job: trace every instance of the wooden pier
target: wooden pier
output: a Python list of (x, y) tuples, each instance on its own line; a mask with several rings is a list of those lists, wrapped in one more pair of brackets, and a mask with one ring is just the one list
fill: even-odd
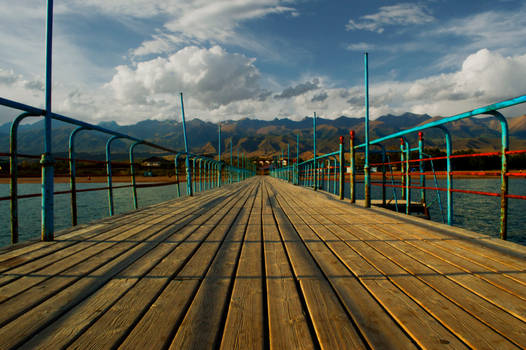
[(349, 349), (372, 348), (378, 349), (447, 348), (508, 349), (526, 347), (526, 247), (377, 208), (365, 209), (336, 199), (330, 195), (295, 186), (267, 177), (256, 177), (246, 181), (160, 204), (72, 229), (56, 237), (55, 242), (35, 242), (0, 250), (0, 349), (22, 348), (27, 349), (116, 349), (233, 349)]

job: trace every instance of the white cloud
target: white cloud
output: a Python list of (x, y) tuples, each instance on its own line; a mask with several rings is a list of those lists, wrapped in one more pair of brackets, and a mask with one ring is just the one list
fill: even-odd
[(356, 51), (363, 52), (374, 49), (377, 47), (373, 44), (365, 43), (366, 42), (361, 42), (359, 43), (349, 44), (345, 46), (345, 49), (349, 51)]
[(384, 33), (384, 27), (396, 25), (400, 26), (415, 25), (428, 23), (434, 21), (434, 17), (428, 13), (428, 10), (422, 5), (411, 3), (401, 3), (396, 5), (380, 7), (378, 12), (376, 13), (363, 16), (357, 21), (350, 19), (346, 26), (347, 31), (358, 30), (365, 30), (380, 33)]
[(212, 110), (235, 101), (247, 99), (260, 94), (259, 78), (260, 74), (254, 64), (254, 60), (243, 55), (229, 53), (217, 45), (207, 50), (192, 46), (180, 50), (167, 58), (158, 58), (148, 61), (138, 63), (136, 67), (121, 66), (117, 67), (117, 73), (108, 85), (112, 88), (117, 99), (126, 103), (147, 104), (157, 101), (165, 96), (175, 96), (179, 91), (183, 91), (204, 106)]

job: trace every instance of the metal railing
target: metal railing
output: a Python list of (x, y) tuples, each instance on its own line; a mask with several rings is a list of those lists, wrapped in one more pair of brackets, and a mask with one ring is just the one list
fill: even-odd
[[(69, 163), (69, 179), (70, 187), (69, 191), (51, 192), (52, 195), (70, 194), (71, 222), (73, 226), (78, 225), (77, 193), (82, 192), (106, 190), (108, 194), (108, 212), (110, 216), (114, 215), (114, 197), (113, 190), (117, 188), (131, 188), (134, 208), (138, 208), (137, 188), (172, 185), (177, 185), (177, 196), (181, 196), (180, 183), (181, 169), (186, 173), (187, 195), (221, 186), (224, 182), (223, 179), (229, 179), (229, 183), (241, 181), (255, 174), (255, 170), (248, 167), (247, 161), (242, 165), (239, 161), (234, 165), (205, 156), (176, 150), (96, 125), (88, 123), (55, 113), (50, 113), (49, 117), (53, 120), (60, 121), (77, 127), (70, 133), (67, 158), (52, 158), (51, 167), (57, 159)], [(10, 201), (10, 216), (11, 244), (17, 243), (19, 239), (19, 221), (18, 200), (23, 198), (42, 197), (42, 193), (18, 195), (18, 158), (25, 158), (41, 159), (41, 165), (44, 166), (44, 155), (34, 155), (22, 154), (18, 152), (18, 131), (20, 123), (27, 118), (43, 118), (47, 111), (0, 97), (0, 105), (18, 110), (22, 112), (11, 124), (10, 135), (10, 148), (9, 153), (0, 153), (0, 156), (9, 157), (10, 170), (10, 195), (0, 199)], [(171, 182), (143, 184), (137, 184), (136, 177), (136, 165), (134, 152), (137, 146), (145, 146), (174, 156), (174, 169), (176, 180)], [(96, 161), (84, 159), (77, 159), (75, 151), (75, 140), (79, 132), (95, 131), (109, 136), (106, 143), (106, 161)], [(97, 188), (77, 189), (77, 161), (100, 163), (106, 165), (106, 186)], [(111, 161), (111, 144), (118, 139), (130, 142), (128, 150), (129, 156), (129, 163)], [(117, 164), (129, 166), (131, 184), (114, 186), (112, 166)], [(49, 207), (43, 200), (42, 207), (42, 216), (54, 216), (54, 206)], [(46, 185), (42, 178), (44, 190)], [(49, 156), (47, 162), (51, 160)]]
[[(345, 184), (349, 182), (349, 192), (351, 204), (356, 202), (358, 170), (356, 156), (359, 151), (364, 153), (363, 175), (364, 193), (364, 205), (369, 208), (372, 198), (371, 185), (382, 187), (382, 205), (386, 206), (386, 188), (398, 188), (402, 190), (402, 198), (405, 203), (405, 214), (411, 214), (413, 202), (411, 189), (420, 191), (420, 197), (416, 202), (423, 206), (424, 210), (428, 207), (426, 195), (426, 190), (445, 193), (446, 223), (450, 225), (454, 224), (454, 193), (460, 193), (496, 197), (500, 198), (499, 236), (503, 239), (507, 239), (508, 225), (508, 198), (526, 200), (526, 195), (509, 194), (509, 177), (526, 177), (526, 173), (518, 171), (510, 172), (508, 168), (508, 159), (509, 155), (525, 154), (526, 150), (509, 150), (509, 133), (506, 119), (498, 110), (521, 104), (526, 102), (526, 95), (496, 103), (398, 132), (357, 145), (354, 131), (350, 130), (350, 158), (348, 166), (344, 160), (343, 137), (340, 137), (340, 150), (312, 158), (305, 161), (285, 166), (279, 163), (271, 170), (271, 175), (301, 186), (311, 187), (315, 190), (321, 189), (335, 194), (338, 186), (341, 199), (345, 191)], [(500, 151), (471, 154), (452, 154), (452, 137), (446, 125), (452, 122), (489, 114), (498, 120), (501, 128), (501, 139)], [(454, 175), (461, 176), (500, 176), (500, 192), (477, 191), (452, 187)], [(500, 156), (500, 171), (453, 171), (452, 160), (473, 157), (489, 157)], [(437, 129), (443, 132), (446, 156), (432, 157), (424, 153), (424, 131)], [(381, 167), (381, 182), (371, 183), (371, 171), (372, 167)], [(400, 149), (386, 150), (383, 143), (400, 138)], [(365, 160), (369, 154), (380, 152), (383, 161), (369, 164)], [(435, 171), (432, 161), (445, 161), (445, 171)], [(407, 137), (412, 134), (418, 134), (418, 145), (412, 148)], [(328, 187), (323, 181), (331, 178), (331, 172), (337, 174), (332, 181), (337, 180), (337, 186)], [(438, 187), (437, 176), (445, 176), (446, 188)], [(390, 161), (389, 153), (399, 153), (400, 160)], [(433, 176), (434, 186), (426, 186), (426, 176)], [(331, 157), (337, 160), (338, 166), (331, 166), (326, 162)], [(400, 171), (394, 175), (392, 165), (400, 165)], [(380, 151), (367, 149), (367, 145), (381, 147)], [(442, 213), (442, 203), (439, 195), (436, 200)], [(394, 191), (393, 194), (397, 211), (399, 202)], [(391, 174), (391, 184), (387, 180), (387, 168)], [(425, 171), (425, 163), (431, 165), (431, 171)], [(344, 169), (349, 169), (349, 181), (347, 181)], [(400, 176), (400, 182), (394, 182), (394, 176)], [(419, 179), (419, 183), (412, 183), (415, 177)]]

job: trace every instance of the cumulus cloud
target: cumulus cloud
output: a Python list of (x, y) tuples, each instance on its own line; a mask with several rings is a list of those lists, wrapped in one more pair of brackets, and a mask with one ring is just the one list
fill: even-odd
[(319, 87), (319, 80), (320, 79), (316, 78), (311, 82), (309, 81), (304, 83), (298, 84), (292, 87), (288, 87), (285, 89), (279, 94), (274, 95), (275, 100), (276, 99), (285, 99), (301, 95), (309, 91), (318, 89)]
[(214, 109), (232, 102), (255, 97), (263, 92), (259, 85), (260, 74), (254, 63), (254, 59), (238, 54), (229, 53), (219, 46), (206, 49), (191, 46), (180, 50), (166, 58), (159, 57), (155, 59), (138, 63), (135, 68), (122, 65), (117, 67), (117, 72), (109, 84), (118, 100), (128, 103), (141, 104), (153, 103), (166, 95), (172, 96), (183, 91), (210, 109)]
[(402, 26), (424, 24), (434, 21), (434, 18), (423, 5), (411, 3), (401, 3), (396, 5), (380, 7), (378, 12), (376, 13), (363, 16), (357, 21), (350, 19), (346, 26), (347, 31), (358, 30), (365, 30), (380, 33), (384, 33), (384, 27), (395, 25)]

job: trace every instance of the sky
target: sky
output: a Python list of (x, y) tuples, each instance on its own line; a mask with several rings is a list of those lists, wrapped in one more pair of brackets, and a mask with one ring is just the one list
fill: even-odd
[[(116, 121), (120, 124), (132, 124), (145, 119), (181, 119), (179, 93), (183, 92), (186, 117), (214, 121), (247, 118), (267, 119), (288, 118), (299, 120), (316, 113), (325, 118), (364, 117), (364, 51), (369, 52), (369, 68), (371, 117), (408, 112), (448, 116), (506, 99), (526, 94), (526, 2), (511, 0), (425, 0), (419, 1), (327, 0), (55, 0), (53, 44), (53, 111), (88, 122)], [(44, 106), (46, 0), (0, 0), (0, 97), (39, 107)], [(15, 111), (0, 107), (0, 125), (16, 117)], [(526, 105), (503, 110), (510, 117), (526, 114)]]

